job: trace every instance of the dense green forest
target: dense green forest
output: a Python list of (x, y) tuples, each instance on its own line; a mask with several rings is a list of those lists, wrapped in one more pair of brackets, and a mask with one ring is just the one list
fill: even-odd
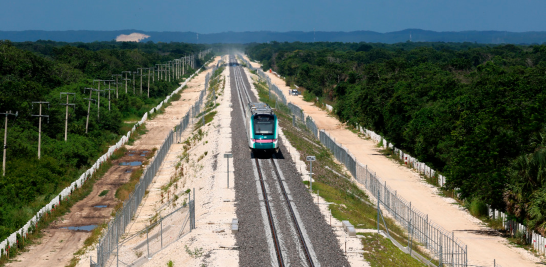
[(415, 43), (407, 42), (392, 45), (359, 43), (284, 43), (254, 44), (247, 47), (246, 52), (251, 58), (262, 62), (264, 69), (272, 68), (285, 77), (288, 82), (305, 88), (304, 98), (311, 100), (316, 96), (324, 102), (332, 103), (339, 118), (350, 125), (361, 125), (382, 135), (390, 142), (447, 176), (447, 189), (457, 189), (462, 199), (492, 204), (496, 208), (504, 209), (528, 225), (544, 232), (546, 226), (546, 108), (546, 45), (528, 46), (504, 45), (489, 46), (470, 43)]
[[(109, 145), (118, 141), (121, 135), (125, 134), (141, 116), (179, 86), (179, 81), (156, 81), (150, 85), (150, 99), (145, 92), (140, 96), (140, 78), (136, 79), (137, 94), (133, 94), (133, 81), (129, 81), (129, 93), (125, 93), (124, 84), (119, 87), (119, 99), (112, 91), (111, 102), (111, 111), (108, 110), (108, 92), (101, 93), (100, 110), (100, 120), (97, 115), (97, 105), (92, 102), (91, 107), (88, 135), (86, 132), (86, 121), (89, 91), (84, 91), (85, 87), (98, 88), (95, 79), (113, 80), (112, 74), (119, 74), (123, 71), (135, 71), (140, 67), (149, 67), (204, 50), (205, 46), (180, 43), (161, 44), (119, 43), (108, 42), (83, 44), (83, 43), (70, 44), (47, 41), (16, 43), (8, 41), (0, 41), (0, 112), (18, 111), (18, 117), (8, 117), (7, 161), (6, 176), (0, 179), (0, 241), (25, 224), (41, 207), (77, 178), (106, 151)], [(49, 115), (49, 119), (42, 119), (42, 133), (41, 160), (37, 158), (38, 136), (38, 118), (30, 116), (38, 113), (38, 105), (31, 105), (33, 101), (50, 101), (49, 110), (46, 104), (42, 108), (42, 114)], [(69, 108), (68, 141), (64, 142), (65, 108), (59, 104), (66, 102), (66, 96), (60, 97), (60, 92), (76, 93), (75, 100), (70, 96), (70, 103), (75, 103), (75, 109)], [(209, 55), (200, 61), (196, 56), (196, 66), (199, 67), (213, 55)], [(143, 77), (143, 89), (147, 88), (147, 78)], [(188, 77), (195, 70), (189, 69), (184, 77)], [(0, 134), (0, 142), (4, 143), (4, 134)], [(93, 98), (97, 99), (97, 93), (93, 93)], [(102, 84), (101, 90), (108, 87)], [(2, 115), (2, 127), (5, 121)]]

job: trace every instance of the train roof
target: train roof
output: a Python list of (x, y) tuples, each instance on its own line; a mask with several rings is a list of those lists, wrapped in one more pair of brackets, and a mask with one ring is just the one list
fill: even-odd
[(249, 107), (253, 115), (258, 114), (269, 114), (274, 115), (273, 111), (270, 106), (264, 103), (256, 102), (254, 103), (249, 103)]

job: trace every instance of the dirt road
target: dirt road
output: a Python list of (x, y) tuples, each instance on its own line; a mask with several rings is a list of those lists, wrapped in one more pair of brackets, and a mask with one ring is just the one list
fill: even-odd
[[(67, 214), (43, 231), (44, 235), (39, 244), (30, 247), (28, 252), (23, 253), (16, 258), (16, 262), (10, 263), (5, 266), (64, 266), (68, 264), (73, 257), (73, 253), (83, 246), (85, 239), (90, 236), (90, 230), (102, 223), (110, 218), (112, 210), (118, 202), (114, 196), (116, 189), (129, 180), (132, 171), (133, 171), (141, 166), (119, 165), (129, 162), (144, 161), (145, 157), (142, 150), (131, 150), (123, 157), (112, 162), (114, 166), (110, 168), (103, 178), (95, 183), (92, 191), (87, 197), (75, 204)], [(102, 191), (107, 191), (106, 195), (99, 196)]]
[[(187, 92), (179, 101), (172, 101), (172, 105), (166, 108), (165, 115), (158, 115), (155, 119), (145, 122), (148, 132), (135, 142), (133, 146), (125, 146), (129, 149), (125, 156), (113, 162), (113, 167), (109, 169), (102, 179), (96, 182), (93, 187), (93, 191), (85, 198), (74, 205), (66, 215), (43, 231), (44, 236), (37, 245), (29, 246), (29, 251), (21, 254), (13, 262), (6, 265), (15, 267), (32, 266), (64, 266), (68, 264), (78, 250), (83, 247), (83, 242), (91, 235), (89, 231), (97, 225), (109, 220), (112, 212), (118, 201), (114, 195), (118, 187), (129, 181), (131, 171), (142, 167), (138, 165), (134, 166), (119, 164), (130, 162), (141, 162), (145, 160), (144, 152), (160, 146), (170, 130), (181, 120), (186, 111), (194, 102), (198, 95), (198, 85), (204, 84), (206, 74), (209, 70), (203, 72), (189, 82)], [(86, 254), (83, 258), (87, 263), (81, 266), (89, 266), (89, 255)], [(105, 196), (99, 196), (104, 190), (108, 190)], [(96, 257), (96, 252), (90, 256)], [(215, 62), (210, 64), (216, 64), (217, 58)]]
[[(303, 109), (304, 113), (312, 117), (319, 128), (327, 130), (336, 141), (347, 147), (360, 163), (365, 164), (399, 194), (412, 203), (412, 206), (429, 215), (429, 220), (433, 221), (449, 231), (453, 231), (455, 236), (468, 245), (468, 253), (469, 265), (480, 266), (493, 266), (493, 261), (503, 266), (536, 266), (540, 260), (523, 249), (509, 245), (506, 239), (496, 236), (478, 220), (471, 216), (451, 199), (439, 196), (437, 189), (423, 182), (417, 173), (383, 156), (373, 141), (362, 139), (352, 132), (344, 128), (337, 119), (331, 117), (324, 111), (315, 106), (311, 103), (303, 101), (302, 96), (287, 96), (287, 100)], [(288, 89), (283, 80), (270, 72), (266, 73), (276, 85), (285, 93)], [(259, 64), (251, 63), (256, 68)]]

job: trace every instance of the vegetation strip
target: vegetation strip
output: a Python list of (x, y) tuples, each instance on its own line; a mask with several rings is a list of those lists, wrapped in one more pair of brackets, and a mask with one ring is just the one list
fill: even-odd
[[(268, 97), (267, 85), (262, 81), (258, 81), (254, 85), (258, 92), (260, 101), (273, 106), (277, 105), (276, 115), (279, 117), (279, 124), (288, 140), (300, 153), (300, 158), (304, 161), (307, 156), (312, 155), (316, 156), (316, 161), (313, 167), (314, 178), (313, 187), (313, 192), (318, 194), (328, 202), (330, 203), (330, 211), (333, 217), (341, 221), (348, 220), (358, 229), (374, 229), (377, 225), (377, 210), (375, 206), (370, 204), (368, 196), (361, 190), (352, 181), (338, 175), (337, 173), (344, 173), (342, 165), (336, 164), (334, 158), (330, 151), (319, 142), (308, 142), (316, 139), (307, 129), (302, 130), (292, 125), (292, 118), (288, 107), (276, 102)], [(400, 228), (396, 222), (389, 218), (385, 218), (387, 226), (391, 232), (393, 238), (402, 244), (408, 244), (408, 239), (407, 234), (404, 229)], [(424, 264), (406, 254), (406, 256), (401, 258), (402, 266), (425, 266)], [(426, 255), (426, 253), (418, 244), (413, 243), (411, 248), (421, 254)], [(369, 250), (362, 255), (367, 259), (368, 254), (375, 252), (371, 246)], [(384, 240), (390, 245), (389, 249), (398, 249), (388, 239)], [(385, 257), (385, 254), (381, 254), (379, 258)], [(380, 264), (371, 266), (384, 266)], [(308, 185), (308, 180), (303, 182)], [(362, 242), (368, 242), (365, 238)], [(368, 246), (364, 244), (365, 248)], [(397, 255), (404, 253), (397, 253)]]

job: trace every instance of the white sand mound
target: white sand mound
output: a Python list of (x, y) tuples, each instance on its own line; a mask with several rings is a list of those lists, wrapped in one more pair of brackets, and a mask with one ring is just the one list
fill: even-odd
[(128, 35), (122, 34), (116, 37), (116, 41), (119, 42), (139, 42), (139, 41), (150, 37), (150, 36), (140, 33), (132, 33)]

